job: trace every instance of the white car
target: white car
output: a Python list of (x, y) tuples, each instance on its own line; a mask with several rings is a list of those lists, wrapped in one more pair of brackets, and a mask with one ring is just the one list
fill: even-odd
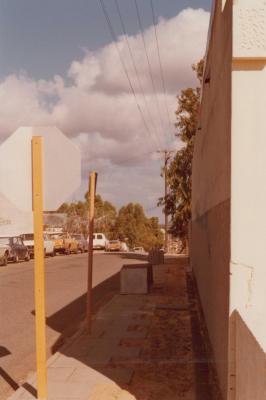
[[(93, 249), (101, 249), (105, 250), (106, 247), (108, 243), (108, 241), (106, 237), (103, 233), (94, 233), (93, 236)], [(88, 242), (89, 242), (89, 237), (87, 238)]]
[(127, 244), (125, 242), (121, 242), (121, 251), (125, 252), (129, 252), (129, 248)]
[(144, 248), (140, 246), (139, 247), (135, 247), (133, 248), (133, 252), (141, 252), (141, 253), (145, 252)]
[(54, 241), (49, 235), (49, 234), (44, 233), (44, 247), (45, 255), (54, 256), (56, 255), (54, 247)]
[[(29, 253), (32, 259), (34, 256), (34, 234), (32, 233), (25, 233), (27, 234), (22, 234), (21, 236), (25, 245), (26, 245), (29, 251)], [(55, 242), (51, 239), (50, 238), (48, 234), (44, 233), (44, 251), (45, 255), (55, 256), (54, 243)]]

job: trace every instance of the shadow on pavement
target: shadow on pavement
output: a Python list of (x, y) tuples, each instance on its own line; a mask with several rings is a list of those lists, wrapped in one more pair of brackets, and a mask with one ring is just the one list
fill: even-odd
[[(61, 396), (67, 393), (68, 399), (74, 399), (78, 390), (84, 390), (81, 397), (89, 399), (94, 388), (109, 392), (97, 392), (92, 399), (108, 399), (114, 397), (112, 390), (125, 390), (123, 399), (154, 400), (181, 398), (193, 400), (214, 400), (213, 391), (210, 387), (210, 373), (209, 368), (213, 361), (206, 352), (203, 324), (200, 315), (196, 288), (191, 275), (186, 273), (186, 259), (179, 259), (175, 265), (157, 265), (155, 269), (155, 282), (149, 294), (137, 295), (119, 295), (120, 283), (120, 276), (119, 272), (93, 288), (93, 312), (94, 316), (91, 335), (86, 334), (84, 322), (86, 307), (86, 293), (45, 320), (47, 325), (61, 334), (58, 340), (52, 347), (52, 352), (59, 352), (48, 369), (48, 377), (50, 369), (50, 382)], [(36, 398), (36, 389), (28, 383), (23, 385), (27, 392)], [(120, 256), (125, 259), (139, 260), (138, 254), (124, 254)], [(60, 380), (57, 373), (69, 374)], [(78, 332), (74, 339), (66, 340)]]
[[(90, 337), (82, 328), (77, 338), (59, 349), (60, 357), (53, 363), (53, 368), (62, 368), (67, 366), (73, 370), (67, 383), (71, 389), (71, 383), (77, 382), (88, 387), (98, 380), (104, 385), (108, 385), (112, 382), (127, 392), (125, 399), (177, 399), (189, 395), (191, 400), (213, 400), (219, 397), (214, 397), (209, 368), (213, 361), (206, 353), (204, 332), (199, 313), (197, 294), (192, 277), (185, 273), (186, 259), (180, 259), (176, 266), (157, 266), (155, 284), (151, 291), (148, 295), (129, 295), (115, 296), (119, 291), (119, 273), (108, 279), (93, 289), (95, 319), (93, 323), (93, 329)], [(77, 326), (84, 320), (86, 300), (85, 294), (52, 316), (47, 319), (47, 324), (61, 333), (64, 329), (64, 320), (71, 318)], [(121, 258), (139, 260), (138, 255), (124, 254)], [(57, 344), (53, 347), (54, 352), (61, 343)], [(109, 397), (102, 397), (107, 399), (112, 397), (112, 393), (108, 393)], [(189, 306), (183, 307), (179, 306), (184, 304)]]
[[(86, 306), (86, 292), (82, 295), (51, 316), (46, 319), (46, 324), (54, 330), (61, 333), (60, 337), (52, 347), (52, 353), (54, 353), (64, 344), (66, 339), (72, 336), (76, 331), (85, 318)], [(98, 309), (111, 299), (114, 295), (119, 293), (120, 285), (120, 274), (118, 272), (93, 288), (93, 313), (97, 313)], [(127, 253), (120, 253), (121, 258), (124, 259), (146, 260), (148, 255), (142, 255)], [(106, 253), (109, 255), (119, 255), (116, 253)], [(31, 311), (34, 316), (36, 311)]]
[[(61, 333), (61, 335), (57, 341), (52, 347), (52, 353), (55, 353), (65, 342), (65, 341), (75, 333), (85, 319), (86, 305), (86, 293), (85, 293), (51, 316), (46, 319), (46, 324), (54, 330)], [(117, 273), (93, 288), (93, 313), (96, 313), (100, 307), (110, 300), (113, 296), (119, 292), (119, 273)]]
[[(7, 382), (7, 383), (13, 390), (17, 390), (19, 387), (18, 383), (2, 368), (0, 366), (0, 374), (1, 378)], [(0, 346), (0, 357), (4, 357), (10, 355), (11, 353), (6, 347), (2, 346)]]

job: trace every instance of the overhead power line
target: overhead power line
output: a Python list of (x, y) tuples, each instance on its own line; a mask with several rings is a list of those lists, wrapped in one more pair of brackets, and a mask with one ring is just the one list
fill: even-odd
[(108, 26), (111, 36), (113, 40), (124, 72), (128, 81), (130, 89), (134, 97), (137, 107), (142, 119), (145, 129), (145, 130), (152, 140), (154, 140), (154, 136), (152, 135), (148, 126), (145, 118), (140, 105), (137, 98), (136, 94), (125, 63), (121, 54), (120, 50), (118, 46), (115, 32), (113, 28), (111, 20), (110, 20), (108, 12), (106, 8), (103, 0), (99, 0), (102, 10)]
[(168, 118), (170, 132), (169, 133), (170, 135), (172, 127), (170, 116), (170, 114), (167, 102), (167, 98), (165, 81), (161, 58), (160, 49), (157, 31), (156, 24), (155, 10), (154, 9), (153, 0), (150, 0), (150, 2), (152, 13), (154, 30), (156, 42), (158, 56), (160, 71), (161, 80), (164, 93), (165, 102), (166, 110)]
[(164, 131), (164, 127), (160, 108), (158, 97), (154, 80), (151, 65), (148, 54), (146, 42), (145, 40), (143, 27), (141, 19), (140, 12), (137, 0), (134, 0), (135, 6), (136, 9), (138, 22), (142, 40), (147, 62), (149, 75), (152, 85), (152, 87), (156, 101), (157, 106), (158, 110), (159, 119), (161, 124), (162, 132)]
[(126, 43), (132, 63), (135, 72), (139, 87), (141, 93), (143, 97), (145, 106), (152, 125), (154, 130), (154, 134), (155, 134), (159, 143), (159, 148), (161, 145), (160, 136), (158, 135), (157, 128), (156, 124), (155, 124), (151, 114), (143, 87), (136, 64), (135, 58), (133, 54), (133, 52), (128, 39), (128, 36), (125, 25), (120, 8), (119, 4), (119, 0), (114, 0), (121, 25), (124, 36), (124, 39)]

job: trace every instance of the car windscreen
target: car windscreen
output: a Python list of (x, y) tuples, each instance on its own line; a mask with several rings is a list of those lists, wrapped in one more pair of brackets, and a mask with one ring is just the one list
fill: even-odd
[(9, 245), (9, 242), (10, 244), (9, 238), (0, 238), (0, 245)]
[(97, 239), (103, 239), (103, 236), (99, 234), (97, 235)]

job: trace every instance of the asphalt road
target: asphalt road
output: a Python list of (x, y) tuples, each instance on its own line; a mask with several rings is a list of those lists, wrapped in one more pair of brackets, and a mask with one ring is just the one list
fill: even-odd
[[(35, 370), (35, 330), (34, 295), (34, 261), (12, 264), (0, 268), (0, 394), (0, 399), (5, 400), (19, 385), (23, 384), (27, 375)], [(85, 296), (87, 283), (87, 253), (78, 255), (60, 256), (45, 259), (46, 271), (46, 296), (47, 350), (48, 356), (57, 350), (67, 338), (72, 335), (80, 324), (84, 320), (86, 300)], [(103, 303), (111, 298), (119, 289), (119, 272), (125, 259), (118, 255), (95, 254), (94, 261), (93, 286), (94, 310), (100, 307)], [(134, 262), (134, 260), (126, 260), (126, 262)]]

